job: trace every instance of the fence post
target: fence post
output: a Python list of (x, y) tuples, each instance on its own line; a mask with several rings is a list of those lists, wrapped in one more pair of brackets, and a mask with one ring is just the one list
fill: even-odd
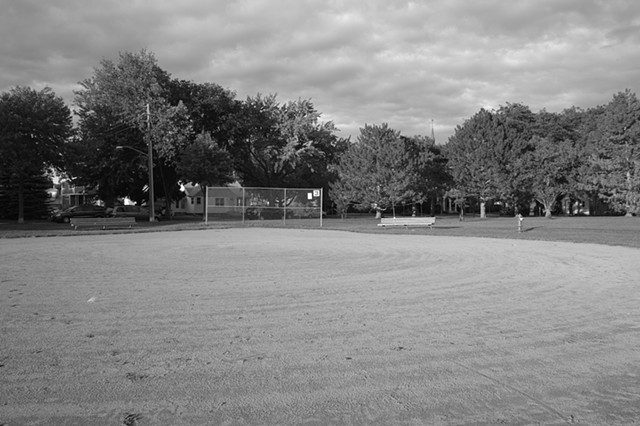
[(204, 200), (205, 198), (204, 206), (205, 224), (208, 224), (208, 187), (206, 184), (204, 187)]
[(320, 227), (324, 226), (323, 225), (323, 188), (320, 188)]

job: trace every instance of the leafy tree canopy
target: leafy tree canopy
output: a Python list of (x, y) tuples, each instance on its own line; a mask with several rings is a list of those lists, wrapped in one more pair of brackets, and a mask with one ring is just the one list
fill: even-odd
[(339, 179), (331, 185), (331, 194), (336, 201), (340, 210), (344, 210), (347, 200), (363, 209), (375, 209), (379, 214), (388, 208), (392, 208), (395, 216), (395, 206), (405, 201), (417, 201), (420, 173), (432, 157), (424, 140), (418, 137), (410, 138), (401, 137), (400, 132), (383, 123), (382, 125), (366, 125), (362, 128), (356, 142), (350, 145), (335, 167)]
[(455, 132), (444, 148), (445, 154), (449, 160), (449, 165), (456, 187), (463, 193), (479, 197), (483, 202), (498, 196), (497, 183), (500, 171), (500, 164), (497, 160), (497, 148), (504, 138), (504, 129), (495, 114), (485, 109), (481, 110), (461, 125), (457, 126)]
[(24, 222), (24, 186), (25, 182), (46, 174), (50, 168), (58, 169), (62, 167), (66, 144), (73, 131), (70, 110), (58, 96), (49, 88), (39, 91), (26, 87), (16, 87), (0, 95), (0, 172), (17, 186), (18, 206), (18, 222)]
[(184, 150), (177, 168), (178, 175), (182, 182), (189, 182), (207, 186), (221, 185), (233, 182), (233, 173), (231, 159), (229, 153), (218, 146), (208, 133), (199, 133), (194, 142), (188, 145)]
[(181, 103), (185, 106), (195, 135), (208, 133), (215, 142), (223, 147), (228, 147), (233, 131), (237, 125), (235, 116), (240, 112), (241, 103), (235, 99), (235, 93), (214, 83), (197, 83), (190, 81), (174, 79), (169, 84), (169, 100), (172, 105), (177, 105)]
[(612, 100), (595, 115), (595, 125), (593, 129), (588, 135), (588, 140), (594, 148), (591, 152), (591, 166), (594, 171), (593, 177), (598, 189), (600, 197), (610, 204), (615, 210), (631, 215), (640, 213), (640, 102), (634, 92), (627, 90), (613, 96)]
[(267, 187), (306, 187), (320, 175), (326, 175), (327, 161), (334, 157), (344, 144), (335, 134), (336, 130), (332, 122), (320, 122), (320, 114), (315, 108), (310, 100), (291, 101), (284, 104), (278, 103), (275, 95), (263, 96), (259, 94), (254, 97), (249, 97), (241, 104), (239, 112), (235, 116), (235, 128), (229, 143), (228, 149), (233, 159), (234, 168), (241, 183), (246, 186)]
[(569, 193), (575, 185), (580, 158), (573, 142), (569, 140), (556, 141), (535, 136), (531, 139), (532, 150), (527, 152), (518, 162), (518, 166), (524, 171), (525, 181), (534, 198), (540, 203), (544, 205), (546, 217), (551, 217), (556, 201), (560, 195)]
[(75, 102), (78, 108), (80, 136), (74, 146), (73, 154), (69, 159), (69, 171), (79, 180), (98, 187), (100, 196), (110, 205), (116, 197), (127, 195), (136, 200), (145, 198), (142, 191), (148, 180), (147, 160), (148, 144), (153, 146), (154, 177), (157, 173), (161, 179), (154, 179), (169, 200), (176, 184), (168, 181), (175, 177), (175, 165), (181, 151), (192, 136), (191, 122), (185, 105), (179, 101), (175, 105), (170, 102), (171, 80), (169, 74), (158, 66), (153, 54), (142, 49), (140, 53), (120, 52), (118, 63), (105, 58), (94, 71), (94, 76), (81, 82), (82, 89), (75, 93)]

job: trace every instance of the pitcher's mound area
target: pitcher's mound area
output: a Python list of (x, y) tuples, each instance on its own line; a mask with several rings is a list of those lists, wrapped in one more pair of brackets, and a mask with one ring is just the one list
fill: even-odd
[(490, 424), (627, 424), (640, 419), (640, 253), (637, 249), (580, 244), (402, 235), (374, 235), (329, 231), (266, 229), (253, 228), (181, 232), (4, 240), (0, 246), (0, 424), (184, 425), (193, 424)]

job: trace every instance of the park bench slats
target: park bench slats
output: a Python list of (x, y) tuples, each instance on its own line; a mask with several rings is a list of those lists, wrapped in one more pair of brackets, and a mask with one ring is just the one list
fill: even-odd
[(431, 228), (435, 224), (436, 218), (434, 217), (395, 217), (393, 218), (382, 218), (378, 226), (385, 227), (401, 226), (408, 227), (427, 227)]
[(132, 228), (135, 224), (135, 217), (117, 217), (115, 218), (71, 218), (70, 223), (74, 230), (81, 228), (115, 229), (118, 228)]

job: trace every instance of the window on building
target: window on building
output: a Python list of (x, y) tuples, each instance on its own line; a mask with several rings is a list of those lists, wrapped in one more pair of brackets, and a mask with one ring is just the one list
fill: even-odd
[(215, 206), (223, 206), (225, 205), (224, 200), (224, 198), (215, 198)]
[(196, 204), (201, 205), (202, 203), (202, 199), (201, 197), (197, 197), (196, 200)]

